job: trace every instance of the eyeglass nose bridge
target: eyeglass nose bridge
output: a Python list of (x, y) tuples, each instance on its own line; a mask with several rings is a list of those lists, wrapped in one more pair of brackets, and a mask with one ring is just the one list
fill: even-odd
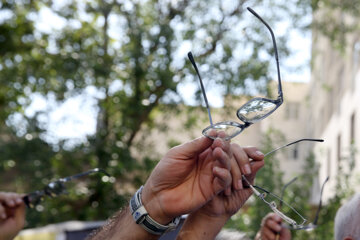
[(23, 200), (27, 207), (29, 208), (33, 208), (37, 205), (43, 200), (45, 192), (43, 191), (37, 191), (32, 193), (31, 193), (23, 197)]

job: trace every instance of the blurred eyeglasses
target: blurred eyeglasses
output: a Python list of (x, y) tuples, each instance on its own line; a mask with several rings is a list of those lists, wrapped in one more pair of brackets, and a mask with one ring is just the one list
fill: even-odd
[(276, 64), (277, 68), (278, 82), (278, 96), (276, 100), (265, 98), (258, 97), (254, 98), (247, 102), (238, 109), (236, 115), (244, 124), (232, 121), (226, 121), (220, 122), (213, 124), (209, 106), (204, 86), (198, 69), (193, 56), (191, 52), (188, 53), (188, 57), (195, 69), (198, 77), (200, 81), (201, 89), (203, 94), (207, 109), (210, 122), (210, 126), (209, 126), (202, 131), (203, 135), (204, 135), (210, 138), (215, 139), (215, 137), (210, 135), (210, 132), (217, 131), (225, 132), (226, 134), (225, 140), (228, 140), (236, 136), (241, 133), (244, 129), (248, 127), (254, 123), (263, 119), (267, 117), (277, 109), (283, 102), (283, 95), (282, 91), (280, 71), (277, 47), (275, 37), (273, 32), (269, 25), (251, 8), (247, 8), (250, 12), (262, 22), (270, 32), (272, 39), (275, 55)]
[[(245, 182), (247, 186), (245, 187), (250, 187), (253, 191), (256, 196), (258, 197), (271, 208), (271, 210), (275, 213), (290, 225), (290, 227), (299, 229), (302, 228), (307, 221), (298, 211), (289, 204), (283, 201), (282, 197), (280, 197), (265, 189), (256, 185), (252, 185), (244, 175), (242, 177)], [(267, 156), (281, 149), (304, 141), (308, 141), (323, 142), (323, 139), (300, 139), (277, 148), (263, 155)], [(275, 204), (279, 201), (279, 205)]]
[[(317, 224), (319, 216), (320, 211), (322, 207), (322, 198), (323, 190), (325, 185), (328, 181), (329, 179), (329, 175), (325, 180), (322, 185), (320, 194), (320, 198), (317, 210), (313, 222), (310, 223), (306, 225), (300, 226), (286, 225), (285, 224), (286, 228), (293, 230), (304, 230), (311, 231), (318, 227), (318, 224)], [(297, 179), (293, 180), (292, 179), (291, 183), (287, 184), (287, 186), (289, 185)], [(285, 189), (284, 190), (285, 192)]]
[(37, 205), (42, 201), (44, 200), (45, 196), (54, 197), (56, 197), (62, 194), (66, 193), (66, 187), (64, 183), (71, 181), (75, 179), (95, 173), (102, 173), (108, 176), (110, 176), (105, 170), (98, 168), (96, 168), (91, 170), (71, 176), (59, 179), (55, 181), (51, 182), (44, 187), (44, 189), (35, 191), (35, 192), (30, 193), (23, 197), (23, 200), (27, 206), (27, 207), (32, 208), (33, 208)]

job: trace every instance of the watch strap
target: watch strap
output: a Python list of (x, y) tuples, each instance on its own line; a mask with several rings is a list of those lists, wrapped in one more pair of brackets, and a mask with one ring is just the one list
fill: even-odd
[(143, 188), (143, 186), (141, 186), (130, 200), (130, 207), (131, 213), (136, 223), (143, 227), (147, 232), (157, 235), (161, 235), (167, 232), (174, 230), (178, 225), (180, 221), (180, 217), (178, 217), (174, 218), (171, 222), (166, 225), (161, 224), (157, 222), (152, 218), (149, 215), (147, 211), (143, 205), (141, 199), (141, 195)]

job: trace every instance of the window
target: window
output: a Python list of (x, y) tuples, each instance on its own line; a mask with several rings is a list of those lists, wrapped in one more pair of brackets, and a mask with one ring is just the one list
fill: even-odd
[(298, 145), (295, 145), (289, 149), (286, 153), (288, 159), (297, 160), (299, 156), (299, 152)]
[(356, 88), (355, 87), (355, 81), (357, 73), (359, 69), (360, 63), (360, 42), (359, 40), (355, 42), (353, 48), (353, 64), (352, 68), (353, 68), (352, 85), (352, 89)]
[(330, 178), (331, 174), (331, 151), (332, 150), (328, 149), (327, 154), (327, 176), (329, 176)]
[(354, 112), (351, 116), (350, 121), (350, 145), (354, 144), (355, 140), (355, 114)]
[(291, 155), (293, 155), (293, 159), (296, 160), (298, 159), (298, 146), (295, 146), (293, 150), (293, 154)]
[(339, 134), (337, 138), (337, 168), (338, 170), (340, 166), (341, 156), (341, 135)]
[(355, 73), (356, 73), (359, 66), (360, 60), (360, 42), (359, 40), (355, 42), (353, 48), (353, 68)]

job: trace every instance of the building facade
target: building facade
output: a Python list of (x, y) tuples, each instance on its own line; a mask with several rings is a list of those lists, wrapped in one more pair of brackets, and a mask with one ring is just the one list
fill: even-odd
[(327, 37), (316, 31), (313, 32), (312, 61), (312, 73), (310, 85), (309, 98), (312, 104), (309, 118), (311, 123), (310, 130), (315, 135), (320, 136), (325, 139), (325, 143), (321, 144), (316, 144), (315, 149), (316, 159), (320, 167), (318, 179), (318, 183), (322, 182), (329, 176), (330, 180), (324, 192), (324, 196), (325, 200), (333, 196), (336, 191), (336, 187), (337, 181), (341, 181), (341, 175), (350, 174), (351, 180), (355, 186), (359, 175), (360, 165), (358, 157), (358, 152), (360, 148), (359, 141), (360, 109), (360, 32), (356, 31), (350, 34), (344, 35), (345, 42), (344, 48), (340, 49)]

